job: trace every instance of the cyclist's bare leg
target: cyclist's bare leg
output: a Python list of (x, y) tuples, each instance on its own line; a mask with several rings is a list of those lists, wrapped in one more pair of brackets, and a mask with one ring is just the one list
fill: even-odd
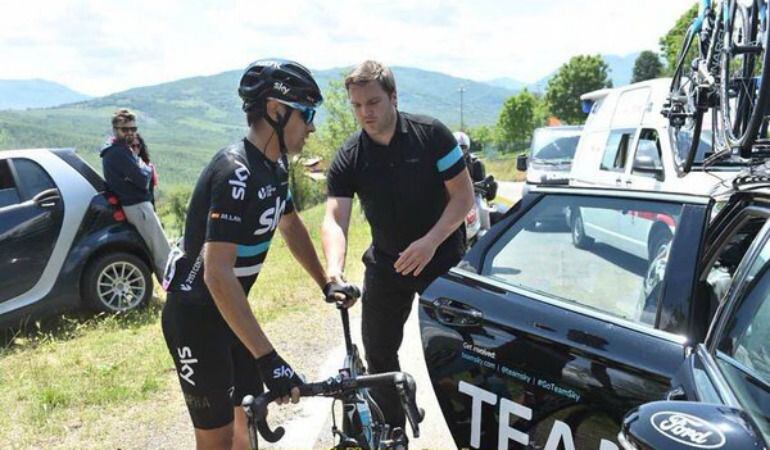
[(233, 422), (221, 427), (213, 429), (201, 429), (195, 428), (196, 450), (217, 450), (230, 448), (233, 443)]
[(234, 407), (234, 420), (233, 433), (232, 450), (248, 450), (250, 446), (248, 438), (247, 419), (242, 407)]

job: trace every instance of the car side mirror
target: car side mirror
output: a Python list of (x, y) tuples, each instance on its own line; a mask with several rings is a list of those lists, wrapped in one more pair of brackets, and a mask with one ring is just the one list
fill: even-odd
[(637, 155), (635, 159), (634, 158), (633, 171), (651, 174), (653, 174), (657, 180), (663, 180), (663, 168), (661, 164), (659, 159), (655, 158), (645, 155)]
[(527, 162), (528, 158), (526, 154), (522, 154), (517, 157), (516, 162), (516, 169), (519, 171), (523, 172), (527, 170)]
[(618, 438), (622, 450), (680, 450), (705, 449), (738, 449), (765, 448), (762, 439), (745, 412), (741, 410), (723, 405), (680, 401), (658, 401), (642, 405), (629, 412), (624, 419)]

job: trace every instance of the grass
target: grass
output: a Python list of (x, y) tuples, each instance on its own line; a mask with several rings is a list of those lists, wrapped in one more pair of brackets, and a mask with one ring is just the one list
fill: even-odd
[(524, 181), (527, 173), (516, 170), (516, 158), (519, 153), (511, 153), (509, 154), (503, 154), (495, 158), (485, 159), (483, 161), (485, 165), (486, 173), (494, 175), (498, 181)]
[[(76, 429), (96, 448), (111, 431), (117, 417), (139, 415), (144, 424), (161, 419), (167, 409), (168, 395), (178, 395), (172, 362), (164, 343), (160, 325), (161, 295), (156, 295), (148, 308), (122, 315), (106, 315), (90, 316), (84, 312), (63, 316), (13, 338), (0, 352), (0, 448), (49, 447), (55, 445), (70, 445), (66, 438)], [(276, 239), (268, 257), (268, 261), (249, 297), (252, 308), (260, 321), (265, 323), (288, 312), (311, 311), (323, 304), (317, 287), (290, 255), (282, 239)], [(350, 229), (348, 277), (356, 282), (362, 279), (363, 268), (359, 258), (369, 241), (369, 232), (360, 209), (355, 208)], [(301, 214), (320, 252), (319, 230), (324, 206), (319, 205)], [(126, 412), (136, 405), (141, 405), (140, 414)], [(70, 442), (77, 448), (83, 448), (82, 441)]]

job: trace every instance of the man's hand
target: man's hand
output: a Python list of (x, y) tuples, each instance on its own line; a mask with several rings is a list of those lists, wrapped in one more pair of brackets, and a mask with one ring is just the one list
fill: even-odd
[(330, 281), (324, 286), (323, 291), (326, 301), (336, 303), (344, 308), (349, 308), (354, 305), (360, 296), (360, 292), (356, 286), (349, 285), (342, 274), (336, 274), (329, 277)]
[(269, 390), (278, 393), (276, 403), (281, 404), (288, 403), (290, 399), (293, 404), (299, 402), (299, 390), (296, 386), (303, 384), (302, 380), (296, 372), (274, 350), (269, 353), (261, 357), (256, 360), (257, 364), (262, 380)]
[(395, 270), (402, 275), (406, 276), (413, 272), (413, 276), (418, 276), (433, 257), (438, 245), (431, 239), (427, 235), (413, 242), (402, 252), (394, 265)]

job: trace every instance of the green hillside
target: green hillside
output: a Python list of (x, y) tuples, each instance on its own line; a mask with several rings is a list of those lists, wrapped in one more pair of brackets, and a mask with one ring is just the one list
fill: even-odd
[[(101, 168), (98, 152), (111, 133), (110, 116), (117, 107), (129, 107), (140, 115), (138, 121), (160, 175), (162, 184), (190, 184), (217, 149), (244, 135), (246, 124), (235, 89), (241, 72), (230, 71), (211, 76), (190, 78), (152, 86), (136, 88), (87, 101), (57, 107), (19, 111), (0, 111), (0, 149), (44, 147), (73, 147), (96, 168)], [(399, 104), (402, 110), (435, 116), (454, 128), (459, 125), (459, 87), (465, 86), (464, 100), (465, 120), (466, 125), (490, 124), (495, 122), (500, 106), (513, 91), (502, 88), (417, 69), (396, 67), (395, 72), (399, 93)], [(343, 68), (315, 72), (320, 84), (325, 89), (329, 80), (342, 78)], [(324, 122), (323, 108), (318, 117), (319, 124)]]

